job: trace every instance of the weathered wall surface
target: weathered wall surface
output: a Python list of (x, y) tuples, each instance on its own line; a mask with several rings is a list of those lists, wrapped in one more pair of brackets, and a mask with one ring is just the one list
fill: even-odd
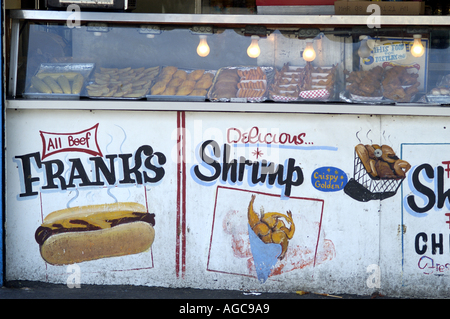
[[(252, 114), (189, 112), (29, 111), (7, 110), (6, 191), (6, 280), (29, 280), (68, 283), (78, 280), (82, 284), (121, 284), (271, 291), (305, 290), (330, 293), (370, 294), (376, 291), (390, 295), (434, 297), (447, 294), (449, 279), (447, 263), (449, 244), (449, 132), (445, 118), (302, 114)], [(136, 221), (124, 218), (123, 211), (137, 202), (155, 219), (147, 226), (154, 231), (154, 237), (147, 241), (147, 230), (134, 238)], [(114, 225), (119, 219), (132, 229), (125, 233)], [(65, 209), (65, 215), (58, 220), (50, 213)], [(100, 206), (104, 213), (93, 217), (92, 211)], [(54, 263), (47, 254), (58, 256), (59, 264)], [(119, 252), (110, 257), (112, 246)], [(121, 212), (111, 212), (121, 205)]]

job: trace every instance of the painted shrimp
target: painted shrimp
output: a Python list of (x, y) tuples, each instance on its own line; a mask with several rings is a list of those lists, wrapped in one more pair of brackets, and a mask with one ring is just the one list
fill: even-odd
[[(263, 209), (261, 208), (260, 217), (253, 209), (253, 205), (256, 195), (252, 195), (248, 208), (248, 221), (250, 226), (256, 235), (265, 243), (273, 243), (281, 245), (282, 250), (278, 258), (280, 260), (284, 258), (288, 247), (289, 241), (293, 237), (295, 230), (295, 225), (293, 221), (291, 211), (287, 211), (287, 215), (275, 212), (264, 213)], [(285, 224), (280, 218), (284, 218), (290, 225), (288, 229)]]

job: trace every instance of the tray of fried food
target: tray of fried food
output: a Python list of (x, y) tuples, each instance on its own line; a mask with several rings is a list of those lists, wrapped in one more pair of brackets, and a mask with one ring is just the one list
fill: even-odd
[(214, 79), (213, 84), (208, 93), (208, 98), (213, 101), (219, 101), (223, 102), (230, 101), (234, 99), (244, 99), (249, 102), (260, 102), (265, 100), (268, 86), (268, 84), (273, 76), (273, 67), (253, 67), (239, 66), (237, 67), (225, 67), (218, 70)]
[(381, 83), (383, 75), (383, 68), (378, 66), (374, 68), (369, 70), (353, 71), (354, 72), (343, 71), (346, 76), (346, 89), (350, 95), (350, 99), (357, 102), (366, 101), (379, 101), (383, 99)]
[(279, 70), (281, 71), (275, 70), (275, 72), (273, 81), (270, 85), (269, 91), (269, 95), (272, 100), (277, 101), (285, 102), (294, 101), (298, 99), (300, 90), (300, 84), (303, 83), (304, 77), (304, 68), (302, 67), (291, 66), (287, 63)]
[(256, 99), (261, 99), (265, 92), (266, 92), (267, 84), (266, 80), (243, 80), (245, 81), (240, 81), (237, 85), (238, 88), (237, 97), (242, 98), (246, 98), (250, 100), (253, 99), (258, 100)]
[(336, 69), (333, 67), (324, 67), (322, 68), (318, 67), (320, 68), (315, 68), (311, 74), (311, 80), (312, 86), (320, 87), (322, 88), (331, 89), (334, 87), (335, 81), (335, 75)]
[(237, 73), (239, 77), (239, 82), (237, 85), (238, 90), (237, 95), (238, 98), (246, 98), (250, 102), (260, 102), (265, 100), (266, 98), (268, 74), (273, 71), (273, 68), (265, 67), (241, 67), (237, 69)]
[(238, 69), (235, 67), (226, 67), (218, 70), (214, 79), (211, 87), (208, 93), (208, 98), (213, 101), (229, 101), (233, 98), (237, 97), (238, 88), (237, 86), (240, 81), (240, 78), (238, 74)]
[(122, 68), (106, 68), (100, 67), (94, 74), (93, 80), (86, 87), (86, 93), (88, 97), (96, 99), (141, 99), (146, 95), (154, 79), (160, 71), (160, 67), (157, 66), (147, 68), (143, 67), (134, 69), (130, 67)]
[(173, 66), (165, 66), (162, 70), (159, 76), (155, 80), (155, 84), (151, 87), (150, 94), (146, 96), (148, 100), (175, 100), (204, 101), (207, 93), (212, 84), (215, 72), (214, 70), (194, 69), (183, 69)]
[(391, 67), (388, 67), (384, 70), (382, 83), (383, 95), (386, 99), (392, 100), (396, 102), (410, 102), (418, 91), (418, 87), (420, 86), (420, 82), (418, 80), (419, 75), (415, 72), (418, 69), (399, 66), (395, 66)]
[(450, 74), (448, 74), (441, 77), (440, 77), (436, 84), (426, 95), (427, 101), (431, 103), (444, 104), (450, 104)]
[(300, 98), (308, 100), (319, 100), (321, 101), (328, 100), (333, 93), (334, 93), (334, 89), (336, 80), (336, 73), (337, 65), (332, 66), (318, 67), (313, 67), (311, 63), (307, 63), (304, 69), (304, 76), (303, 81), (300, 86)]
[(428, 101), (434, 103), (445, 104), (449, 104), (450, 102), (450, 74), (446, 74), (448, 75), (443, 76), (437, 81), (436, 86), (431, 89), (427, 94), (426, 96)]
[(267, 87), (267, 76), (263, 70), (259, 67), (255, 68), (242, 70), (238, 69), (237, 73), (241, 79), (237, 85), (238, 88), (237, 97), (241, 98), (256, 99), (261, 98), (265, 92)]
[(36, 99), (80, 99), (80, 93), (84, 85), (85, 79), (87, 79), (95, 66), (94, 63), (43, 63), (35, 75), (31, 77), (29, 86), (23, 95), (25, 98)]

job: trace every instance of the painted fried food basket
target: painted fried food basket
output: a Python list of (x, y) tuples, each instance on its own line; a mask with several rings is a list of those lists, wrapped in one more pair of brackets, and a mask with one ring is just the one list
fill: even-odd
[(380, 146), (375, 144), (369, 145), (360, 144), (355, 147), (354, 166), (354, 176), (349, 181), (345, 187), (344, 192), (355, 200), (366, 202), (372, 200), (382, 200), (391, 197), (395, 195), (403, 180), (405, 179), (406, 173), (411, 167), (409, 163), (397, 157), (391, 147), (384, 145)]

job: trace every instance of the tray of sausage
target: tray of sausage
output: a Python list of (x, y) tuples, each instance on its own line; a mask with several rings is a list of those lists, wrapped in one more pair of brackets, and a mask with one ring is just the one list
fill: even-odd
[(221, 102), (232, 101), (259, 102), (267, 100), (267, 93), (268, 83), (273, 76), (273, 67), (258, 67), (229, 67), (221, 68), (217, 73), (212, 86), (208, 93), (208, 98), (213, 101), (223, 101)]

